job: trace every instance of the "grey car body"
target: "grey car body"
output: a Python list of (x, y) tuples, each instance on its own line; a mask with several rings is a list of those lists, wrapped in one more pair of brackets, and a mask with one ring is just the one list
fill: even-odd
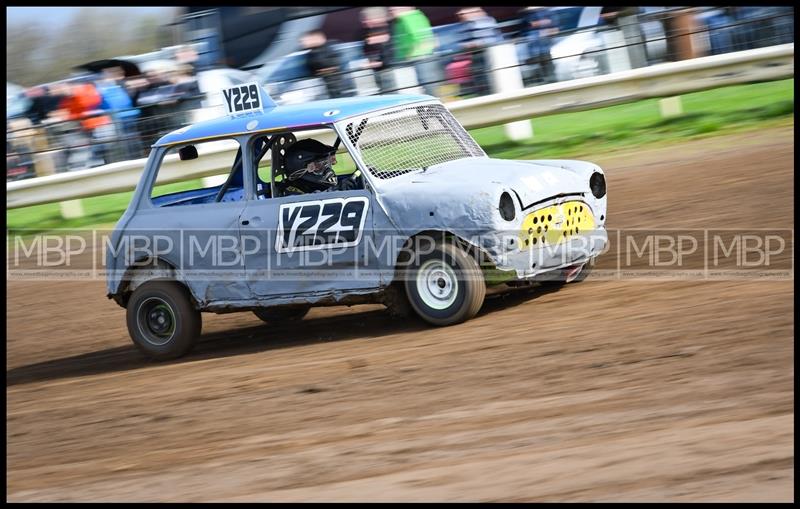
[[(124, 307), (138, 288), (154, 278), (181, 282), (191, 296), (191, 305), (199, 311), (226, 312), (292, 306), (312, 306), (385, 301), (388, 292), (402, 277), (399, 262), (413, 240), (424, 234), (446, 236), (482, 259), (481, 267), (494, 272), (503, 281), (527, 281), (583, 266), (599, 254), (607, 244), (605, 183), (602, 170), (592, 163), (566, 160), (502, 160), (489, 158), (439, 100), (429, 96), (386, 95), (367, 98), (345, 98), (292, 106), (278, 106), (265, 112), (197, 124), (166, 135), (155, 144), (131, 203), (114, 230), (107, 250), (108, 296)], [(254, 142), (291, 143), (310, 129), (330, 128), (340, 150), (349, 152), (364, 180), (360, 189), (281, 196), (277, 181), (263, 181), (256, 170)], [(199, 140), (224, 141), (241, 147), (238, 167), (225, 185), (152, 198), (151, 191), (167, 151), (194, 146)], [(236, 263), (228, 264), (224, 278), (198, 276), (199, 272), (218, 269), (222, 259), (211, 250), (194, 249), (185, 243), (187, 237), (197, 238), (195, 247), (208, 246), (210, 238), (222, 233), (241, 241), (239, 252), (227, 253)], [(153, 249), (138, 259), (123, 247), (129, 237), (143, 238), (154, 248), (160, 239), (174, 249)], [(335, 244), (320, 243), (326, 210), (336, 213)], [(454, 278), (451, 286), (431, 267), (431, 290), (463, 288)], [(309, 211), (314, 230), (297, 226)], [(280, 161), (273, 158), (272, 167), (280, 167)], [(326, 259), (322, 266), (314, 257)]]

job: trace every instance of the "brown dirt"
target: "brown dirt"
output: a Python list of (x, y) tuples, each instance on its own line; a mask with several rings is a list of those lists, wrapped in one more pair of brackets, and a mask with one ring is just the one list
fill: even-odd
[[(7, 312), (7, 498), (12, 501), (342, 500), (593, 501), (792, 501), (793, 482), (793, 280), (683, 281), (589, 280), (557, 291), (536, 290), (488, 300), (478, 317), (467, 323), (443, 329), (429, 328), (417, 320), (391, 321), (379, 306), (315, 309), (300, 325), (267, 327), (251, 314), (204, 315), (204, 340), (189, 357), (169, 364), (144, 361), (128, 341), (123, 310), (105, 298), (104, 282), (9, 282)], [(721, 137), (639, 153), (597, 157), (610, 181), (610, 228), (793, 228), (793, 131), (778, 129), (752, 134)]]

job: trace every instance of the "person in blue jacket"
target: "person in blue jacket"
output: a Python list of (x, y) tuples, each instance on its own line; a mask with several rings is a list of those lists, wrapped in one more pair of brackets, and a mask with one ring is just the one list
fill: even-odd
[(526, 63), (536, 68), (536, 81), (550, 82), (554, 80), (554, 68), (551, 55), (552, 37), (559, 31), (557, 21), (553, 12), (548, 7), (528, 7), (523, 13), (523, 26), (521, 32), (527, 43), (528, 58)]
[(140, 152), (137, 126), (137, 122), (142, 112), (136, 107), (127, 91), (122, 85), (124, 74), (122, 69), (118, 67), (113, 67), (104, 70), (102, 79), (96, 83), (102, 98), (100, 108), (111, 114), (118, 138), (120, 138), (120, 145), (123, 149), (123, 156), (127, 159), (136, 158)]

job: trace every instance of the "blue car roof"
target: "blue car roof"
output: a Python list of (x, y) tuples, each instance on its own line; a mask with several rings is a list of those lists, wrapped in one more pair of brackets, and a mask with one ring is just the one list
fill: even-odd
[(329, 125), (349, 117), (357, 116), (378, 110), (395, 107), (411, 103), (434, 100), (433, 96), (423, 95), (390, 94), (377, 96), (343, 98), (315, 101), (303, 104), (279, 106), (259, 112), (255, 112), (233, 116), (227, 116), (194, 124), (174, 131), (163, 136), (153, 146), (158, 147), (216, 138), (229, 135), (314, 127)]

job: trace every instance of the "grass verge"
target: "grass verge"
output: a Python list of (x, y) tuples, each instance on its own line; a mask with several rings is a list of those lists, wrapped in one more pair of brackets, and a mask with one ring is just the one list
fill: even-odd
[[(762, 128), (775, 124), (793, 123), (794, 103), (794, 79), (725, 87), (681, 96), (684, 113), (678, 117), (662, 118), (657, 98), (592, 110), (552, 115), (533, 119), (534, 137), (523, 141), (511, 141), (505, 135), (503, 125), (472, 130), (471, 134), (491, 157), (506, 159), (560, 158), (573, 159), (637, 147), (649, 147), (704, 137)], [(132, 195), (132, 191), (82, 199), (85, 217), (69, 220), (62, 218), (59, 203), (54, 203), (7, 210), (7, 232), (31, 234), (61, 228), (110, 227), (119, 219)], [(199, 179), (158, 187), (158, 195), (200, 187)]]

